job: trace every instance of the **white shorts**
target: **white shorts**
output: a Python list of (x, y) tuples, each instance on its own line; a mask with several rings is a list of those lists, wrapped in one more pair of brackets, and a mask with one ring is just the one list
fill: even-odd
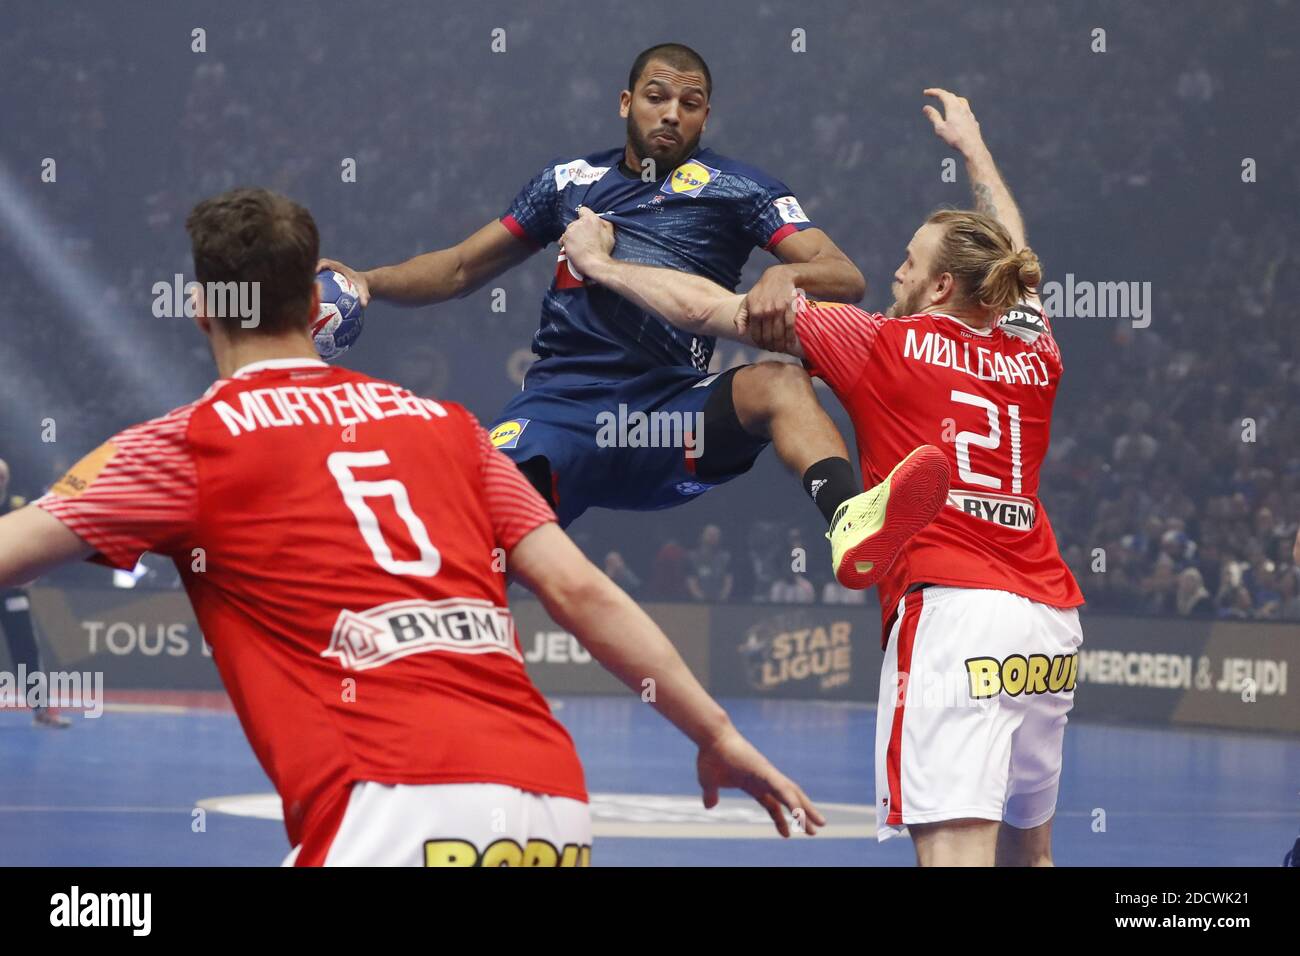
[(354, 783), (342, 819), (321, 860), (298, 860), (302, 846), (294, 847), (283, 866), (322, 864), (328, 866), (589, 866), (592, 834), (588, 804), (574, 799), (537, 794), (498, 784), (389, 785), (372, 782)]
[(1061, 766), (1064, 729), (1073, 700), (1082, 635), (1076, 609), (1057, 609), (1005, 591), (931, 586), (906, 594), (901, 601), (884, 653), (876, 727), (876, 803), (879, 841), (901, 834), (906, 825), (967, 818), (997, 820), (1025, 830), (1049, 821), (1055, 812)]

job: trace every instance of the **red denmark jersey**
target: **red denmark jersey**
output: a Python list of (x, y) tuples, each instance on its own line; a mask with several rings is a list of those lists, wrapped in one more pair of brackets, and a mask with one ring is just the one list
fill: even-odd
[(159, 419), (128, 428), (77, 464), (38, 504), (95, 547), (107, 564), (130, 570), (147, 549), (173, 557), (251, 746), (282, 798), (290, 841), (297, 846), (356, 780), (403, 785), (484, 781), (585, 801), (583, 774), (574, 746), (527, 675), (506, 600), (505, 557), (523, 536), (555, 516), (466, 410), (342, 368), (298, 359), (257, 363), (212, 386), (202, 398)]
[(1048, 450), (1051, 414), (1062, 370), (1060, 353), (1048, 326), (1030, 342), (1000, 326), (978, 331), (945, 314), (928, 314), (892, 319), (843, 304), (815, 302), (796, 318), (796, 330), (811, 372), (825, 380), (848, 411), (856, 431), (862, 475), (867, 488), (883, 480), (905, 455), (921, 444), (932, 444), (948, 455), (952, 479), (948, 502), (932, 523), (912, 538), (878, 586), (887, 625), (906, 589), (920, 583), (1005, 590), (1057, 608), (1082, 605), (1083, 596), (1059, 552), (1048, 518), (1037, 497), (1040, 467)]

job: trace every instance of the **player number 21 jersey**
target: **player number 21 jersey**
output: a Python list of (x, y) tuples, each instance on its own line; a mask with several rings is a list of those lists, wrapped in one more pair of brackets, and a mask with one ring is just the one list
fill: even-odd
[(798, 316), (795, 326), (811, 372), (825, 380), (848, 411), (856, 429), (861, 471), (866, 487), (883, 480), (894, 466), (917, 445), (932, 444), (948, 455), (952, 479), (948, 501), (933, 522), (910, 541), (879, 586), (886, 620), (910, 585), (923, 583), (1004, 590), (1059, 608), (1083, 604), (1083, 596), (1059, 552), (1048, 518), (1038, 498), (1039, 473), (1048, 449), (1052, 408), (1062, 372), (1061, 354), (1044, 320), (1039, 333), (1001, 325), (978, 331), (945, 314), (926, 314), (892, 319), (847, 305), (815, 301)]

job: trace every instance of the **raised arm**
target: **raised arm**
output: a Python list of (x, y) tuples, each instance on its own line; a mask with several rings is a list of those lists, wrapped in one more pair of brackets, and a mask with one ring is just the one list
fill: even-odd
[(932, 123), (936, 133), (943, 141), (960, 152), (965, 161), (970, 178), (975, 210), (995, 218), (1007, 229), (1017, 249), (1027, 246), (1025, 227), (1020, 211), (983, 140), (979, 125), (966, 99), (941, 88), (924, 89), (925, 95), (937, 98), (943, 108), (943, 113), (930, 104), (922, 109)]
[(414, 257), (402, 263), (359, 272), (335, 260), (321, 259), (317, 269), (329, 268), (346, 274), (358, 287), (364, 307), (374, 297), (409, 306), (429, 305), (468, 295), (492, 279), (525, 260), (538, 250), (537, 246), (516, 236), (500, 220), (494, 220), (453, 246)]

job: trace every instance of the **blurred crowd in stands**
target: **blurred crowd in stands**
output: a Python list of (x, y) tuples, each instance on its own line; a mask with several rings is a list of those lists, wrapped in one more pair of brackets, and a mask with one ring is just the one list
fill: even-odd
[[(1300, 124), (1294, 116), (1253, 116), (1238, 104), (1243, 84), (1269, 85), (1268, 64), (1295, 63), (1294, 32), (1269, 27), (1300, 19), (1288, 0), (1230, 8), (1195, 2), (1177, 19), (1139, 4), (1110, 10), (1105, 54), (1090, 50), (1091, 23), (1061, 6), (956, 7), (927, 2), (891, 5), (888, 20), (848, 2), (807, 27), (818, 56), (784, 61), (790, 24), (769, 5), (760, 5), (742, 31), (705, 23), (680, 35), (711, 59), (716, 89), (709, 144), (790, 181), (808, 212), (862, 268), (872, 287), (864, 306), (884, 310), (890, 277), (913, 226), (939, 202), (965, 203), (964, 192), (938, 178), (943, 151), (920, 118), (923, 68), (898, 52), (922, 46), (938, 13), (971, 41), (938, 80), (969, 97), (1017, 196), (1050, 279), (1149, 280), (1155, 294), (1148, 328), (1118, 319), (1056, 318), (1067, 365), (1039, 494), (1093, 612), (1300, 621), (1300, 570), (1290, 556), (1300, 514), (1300, 326), (1284, 311), (1300, 299), (1300, 237), (1296, 229)], [(37, 32), (22, 24), (0, 37), (10, 113), (0, 154), (4, 350), (0, 353), (0, 453), (14, 468), (13, 488), (31, 498), (102, 438), (200, 394), (212, 377), (206, 348), (186, 321), (152, 315), (153, 284), (190, 270), (182, 222), (195, 200), (238, 184), (262, 184), (305, 201), (319, 218), (329, 253), (366, 267), (448, 244), (504, 211), (517, 188), (564, 149), (577, 156), (621, 141), (614, 103), (633, 55), (666, 35), (658, 11), (629, 8), (630, 28), (591, 72), (574, 69), (573, 50), (612, 43), (591, 19), (568, 17), (565, 43), (548, 41), (558, 14), (520, 9), (505, 17), (511, 53), (494, 62), (475, 50), (485, 28), (470, 9), (439, 15), (438, 42), (427, 41), (427, 6), (397, 6), (367, 30), (338, 32), (339, 17), (254, 7), (209, 25), (206, 53), (193, 53), (184, 17), (161, 18), (155, 36), (126, 40), (109, 10), (85, 6)], [(595, 513), (575, 526), (575, 537), (615, 580), (641, 599), (799, 603), (875, 601), (834, 584), (818, 517), (791, 482), (774, 493), (769, 470), (709, 492), (710, 505), (638, 516), (654, 534), (608, 533)], [(531, 335), (549, 267), (536, 263), (501, 280), (513, 304), (505, 314), (462, 303), (429, 320), (427, 340), (394, 311), (372, 321), (356, 357), (364, 370), (462, 401), (489, 420), (516, 386), (505, 370)], [(1013, 31), (1035, 38), (995, 58), (978, 55), (982, 45)], [(338, 190), (341, 156), (357, 159), (355, 193)], [(755, 66), (753, 45), (770, 32), (770, 65)], [(1242, 181), (1242, 158), (1258, 157), (1260, 182)], [(44, 158), (57, 160), (57, 181), (40, 181)], [(770, 259), (758, 252), (745, 275), (751, 283)], [(155, 566), (144, 579), (168, 586), (175, 576)]]

